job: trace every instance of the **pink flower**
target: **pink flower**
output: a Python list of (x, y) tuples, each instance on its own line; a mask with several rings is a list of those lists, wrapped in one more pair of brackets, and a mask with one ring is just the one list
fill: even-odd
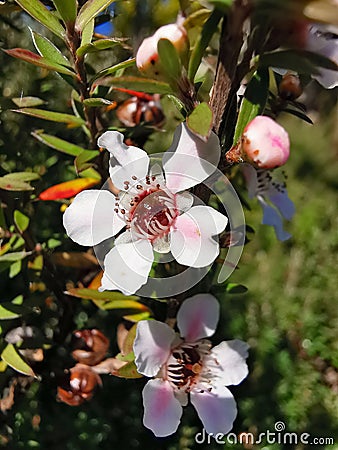
[(242, 156), (245, 160), (262, 169), (271, 169), (284, 165), (288, 158), (290, 151), (290, 146), (288, 134), (282, 127), (269, 117), (265, 116), (256, 116), (245, 128), (240, 142)]
[(291, 235), (283, 229), (283, 224), (284, 219), (291, 220), (295, 212), (295, 208), (293, 203), (288, 196), (285, 183), (281, 183), (274, 179), (270, 171), (266, 170), (257, 170), (249, 164), (244, 164), (242, 168), (247, 185), (250, 199), (256, 196), (263, 210), (263, 217), (262, 224), (269, 225), (274, 227), (277, 238), (281, 241), (289, 239)]
[(179, 55), (184, 55), (188, 50), (188, 37), (185, 28), (179, 23), (170, 24), (160, 27), (153, 35), (143, 40), (136, 54), (136, 64), (139, 70), (148, 74), (149, 75), (158, 77), (163, 70), (158, 61), (159, 57), (157, 47), (158, 43), (160, 39), (168, 39), (175, 47)]
[(156, 377), (146, 383), (143, 392), (144, 416), (143, 422), (145, 426), (153, 431), (156, 436), (167, 436), (177, 431), (183, 411), (182, 407), (187, 405), (188, 395), (202, 422), (207, 433), (228, 433), (231, 429), (237, 413), (236, 403), (231, 393), (225, 386), (238, 384), (249, 374), (245, 360), (248, 355), (248, 345), (240, 340), (224, 341), (212, 348), (208, 339), (215, 331), (219, 317), (219, 304), (211, 294), (198, 294), (185, 300), (178, 312), (177, 323), (180, 333), (180, 337), (167, 325), (155, 320), (138, 322), (134, 345), (135, 362), (138, 372), (148, 377)]
[(101, 136), (98, 141), (99, 146), (108, 149), (111, 154), (110, 165), (110, 176), (113, 183), (120, 191), (117, 196), (106, 190), (89, 190), (79, 193), (65, 212), (63, 220), (67, 234), (76, 242), (82, 245), (93, 246), (125, 229), (115, 240), (115, 246), (105, 255), (104, 265), (105, 269), (100, 290), (120, 290), (127, 295), (134, 293), (146, 283), (154, 258), (153, 251), (166, 254), (170, 251), (178, 263), (196, 268), (205, 267), (212, 263), (219, 254), (219, 244), (211, 237), (222, 232), (227, 224), (227, 217), (210, 207), (199, 205), (193, 206), (193, 197), (185, 190), (200, 183), (215, 171), (220, 157), (220, 148), (217, 136), (213, 132), (206, 143), (191, 133), (185, 125), (181, 124), (176, 130), (171, 148), (163, 154), (164, 176), (158, 164), (150, 168), (150, 159), (144, 150), (123, 144), (123, 134), (115, 131), (108, 131)]

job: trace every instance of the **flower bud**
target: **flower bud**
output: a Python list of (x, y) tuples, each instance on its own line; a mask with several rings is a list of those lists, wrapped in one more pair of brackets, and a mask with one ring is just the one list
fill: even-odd
[(78, 330), (74, 332), (73, 337), (73, 345), (75, 349), (72, 353), (73, 358), (79, 362), (79, 363), (86, 364), (91, 366), (95, 365), (104, 359), (105, 356), (109, 347), (109, 341), (107, 337), (99, 330), (95, 329), (88, 330)]
[(70, 369), (69, 377), (63, 386), (58, 386), (57, 394), (59, 400), (71, 406), (77, 406), (86, 401), (91, 399), (97, 384), (101, 385), (101, 379), (98, 374), (94, 372), (88, 367), (79, 365)]
[(298, 98), (303, 92), (300, 80), (298, 75), (290, 73), (286, 73), (283, 77), (278, 87), (279, 97), (285, 100), (294, 100)]
[(243, 159), (258, 168), (267, 169), (271, 169), (284, 165), (288, 158), (290, 151), (290, 146), (288, 134), (283, 127), (267, 116), (256, 116), (245, 128), (241, 139), (240, 146), (241, 155)]
[(161, 27), (151, 36), (143, 40), (136, 54), (136, 65), (140, 71), (147, 75), (158, 78), (166, 74), (165, 67), (162, 67), (159, 60), (159, 56), (157, 46), (160, 39), (168, 39), (174, 46), (178, 54), (182, 57), (187, 53), (189, 46), (187, 33), (184, 27), (177, 23), (169, 24)]

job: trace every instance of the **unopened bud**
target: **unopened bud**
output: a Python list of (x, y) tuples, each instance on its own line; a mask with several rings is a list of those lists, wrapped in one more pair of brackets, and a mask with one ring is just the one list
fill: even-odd
[(267, 116), (257, 116), (245, 127), (240, 143), (240, 152), (243, 159), (258, 168), (267, 169), (271, 169), (284, 165), (288, 158), (290, 151), (290, 144), (288, 134), (283, 127)]
[(106, 355), (109, 347), (109, 341), (107, 337), (99, 330), (95, 329), (88, 329), (86, 330), (78, 330), (73, 333), (73, 347), (75, 348), (72, 354), (73, 358), (80, 363), (85, 364), (92, 366), (102, 361)]
[(160, 39), (168, 39), (174, 46), (179, 56), (183, 56), (187, 53), (189, 46), (187, 33), (184, 27), (177, 23), (169, 24), (161, 27), (151, 36), (143, 40), (136, 54), (136, 64), (139, 70), (147, 75), (158, 78), (166, 74), (165, 67), (162, 67), (159, 60), (159, 56), (157, 46)]
[(296, 74), (286, 73), (283, 77), (278, 87), (279, 96), (284, 100), (294, 100), (298, 98), (302, 93), (303, 91), (299, 77)]
[(90, 367), (82, 366), (76, 366), (72, 368), (71, 367), (69, 377), (63, 386), (59, 386), (57, 392), (59, 400), (71, 406), (77, 406), (88, 400), (92, 398), (95, 389), (98, 384), (101, 385), (101, 379), (98, 374), (92, 371)]

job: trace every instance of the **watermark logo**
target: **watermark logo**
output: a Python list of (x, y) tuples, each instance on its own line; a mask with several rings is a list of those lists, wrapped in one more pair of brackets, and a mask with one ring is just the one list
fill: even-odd
[(222, 445), (242, 445), (245, 447), (255, 445), (267, 444), (296, 445), (334, 445), (335, 443), (333, 437), (313, 436), (308, 433), (302, 433), (290, 432), (286, 430), (286, 424), (282, 421), (277, 421), (274, 425), (274, 430), (266, 430), (263, 432), (251, 433), (253, 432), (243, 432), (238, 435), (234, 433), (229, 433), (225, 435), (221, 433), (213, 434), (208, 434), (204, 429), (195, 435), (195, 442), (198, 444), (207, 444), (207, 445), (216, 443)]

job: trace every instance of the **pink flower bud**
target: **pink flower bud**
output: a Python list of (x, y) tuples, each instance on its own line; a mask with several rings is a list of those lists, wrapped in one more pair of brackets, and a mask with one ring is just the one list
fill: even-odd
[(257, 116), (245, 127), (241, 140), (241, 150), (242, 158), (258, 168), (267, 169), (271, 169), (284, 165), (288, 158), (290, 151), (290, 144), (288, 134), (283, 127), (267, 116)]
[(165, 68), (162, 68), (159, 61), (159, 57), (157, 49), (157, 46), (160, 39), (168, 39), (176, 49), (179, 55), (184, 55), (188, 49), (188, 38), (187, 33), (184, 27), (177, 23), (169, 24), (161, 27), (151, 36), (143, 40), (136, 54), (136, 64), (139, 70), (150, 76), (160, 77), (165, 72)]

